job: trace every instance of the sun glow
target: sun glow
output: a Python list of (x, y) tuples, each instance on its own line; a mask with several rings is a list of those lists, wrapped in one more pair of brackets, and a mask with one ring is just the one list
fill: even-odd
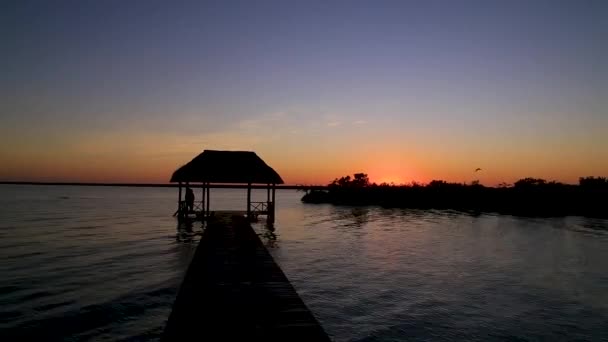
[(382, 184), (382, 183), (399, 185), (408, 183), (414, 180), (417, 180), (417, 172), (410, 167), (407, 168), (403, 166), (406, 162), (400, 162), (393, 164), (382, 164), (380, 163), (372, 165), (370, 168), (369, 176), (370, 182), (378, 184)]

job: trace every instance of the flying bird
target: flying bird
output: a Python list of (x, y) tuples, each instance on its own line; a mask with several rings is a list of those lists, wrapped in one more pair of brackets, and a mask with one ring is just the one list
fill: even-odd
[(476, 170), (475, 168), (475, 172), (481, 171), (482, 169), (481, 168), (477, 168)]

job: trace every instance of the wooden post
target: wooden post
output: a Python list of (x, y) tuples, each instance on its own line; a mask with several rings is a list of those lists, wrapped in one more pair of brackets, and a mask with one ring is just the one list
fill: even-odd
[(210, 209), (209, 211), (210, 205), (210, 183), (207, 182), (206, 185), (206, 213), (208, 218), (210, 214)]
[(205, 183), (202, 183), (201, 186), (201, 217), (205, 218)]
[(268, 222), (272, 225), (275, 221), (275, 217), (276, 197), (276, 186), (274, 183), (272, 186), (272, 207), (273, 208), (269, 209), (269, 213), (268, 218), (269, 218)]
[(267, 222), (271, 222), (270, 221), (271, 214), (270, 213), (272, 209), (271, 197), (271, 184), (269, 183), (267, 183), (267, 193), (266, 212), (266, 216)]
[(179, 210), (182, 194), (182, 186), (181, 182), (179, 182), (178, 199), (178, 208)]
[[(186, 218), (189, 214), (189, 211), (190, 209), (187, 202), (185, 202), (185, 212)], [(185, 184), (186, 189), (186, 193), (185, 196), (187, 196), (188, 190), (192, 191), (191, 190), (189, 186), (189, 182), (187, 181)]]
[(248, 183), (247, 192), (247, 216), (248, 220), (251, 220), (251, 183)]
[(269, 182), (267, 185), (267, 203), (269, 206), (270, 202), (270, 189), (271, 185)]
[(178, 191), (178, 201), (177, 214), (179, 219), (181, 219), (181, 215), (182, 215), (181, 211), (181, 207), (182, 189), (182, 184), (183, 183), (179, 182)]

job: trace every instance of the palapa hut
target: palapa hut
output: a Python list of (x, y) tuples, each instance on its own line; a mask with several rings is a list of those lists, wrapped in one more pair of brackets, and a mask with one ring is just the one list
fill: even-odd
[[(209, 189), (211, 184), (241, 184), (247, 188), (247, 208), (246, 213), (249, 218), (259, 215), (267, 215), (267, 221), (273, 224), (275, 211), (275, 196), (276, 184), (284, 184), (278, 173), (264, 162), (255, 152), (243, 151), (227, 151), (205, 150), (189, 162), (176, 170), (172, 176), (170, 182), (179, 184), (177, 215), (181, 218), (186, 218), (190, 214), (194, 214), (198, 217), (203, 219), (209, 215), (210, 194)], [(187, 206), (186, 200), (182, 198), (182, 185), (190, 188), (201, 187), (202, 195), (200, 201), (196, 202), (191, 211)], [(251, 189), (253, 184), (264, 184), (267, 190), (267, 202), (251, 202)]]

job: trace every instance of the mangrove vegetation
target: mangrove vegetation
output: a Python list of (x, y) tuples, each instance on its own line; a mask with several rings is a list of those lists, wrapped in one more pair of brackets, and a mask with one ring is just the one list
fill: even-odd
[(527, 216), (565, 216), (572, 215), (602, 217), (608, 217), (608, 179), (604, 177), (581, 177), (578, 184), (567, 184), (535, 178), (523, 178), (512, 184), (502, 184), (496, 187), (485, 186), (476, 181), (469, 183), (453, 183), (440, 180), (434, 180), (427, 184), (414, 183), (407, 185), (380, 184), (370, 183), (368, 176), (363, 172), (333, 180), (324, 190), (308, 190), (301, 200), (306, 203), (329, 203), (339, 205), (376, 205), (387, 207), (433, 209), (450, 209), (471, 212), (491, 212)]

